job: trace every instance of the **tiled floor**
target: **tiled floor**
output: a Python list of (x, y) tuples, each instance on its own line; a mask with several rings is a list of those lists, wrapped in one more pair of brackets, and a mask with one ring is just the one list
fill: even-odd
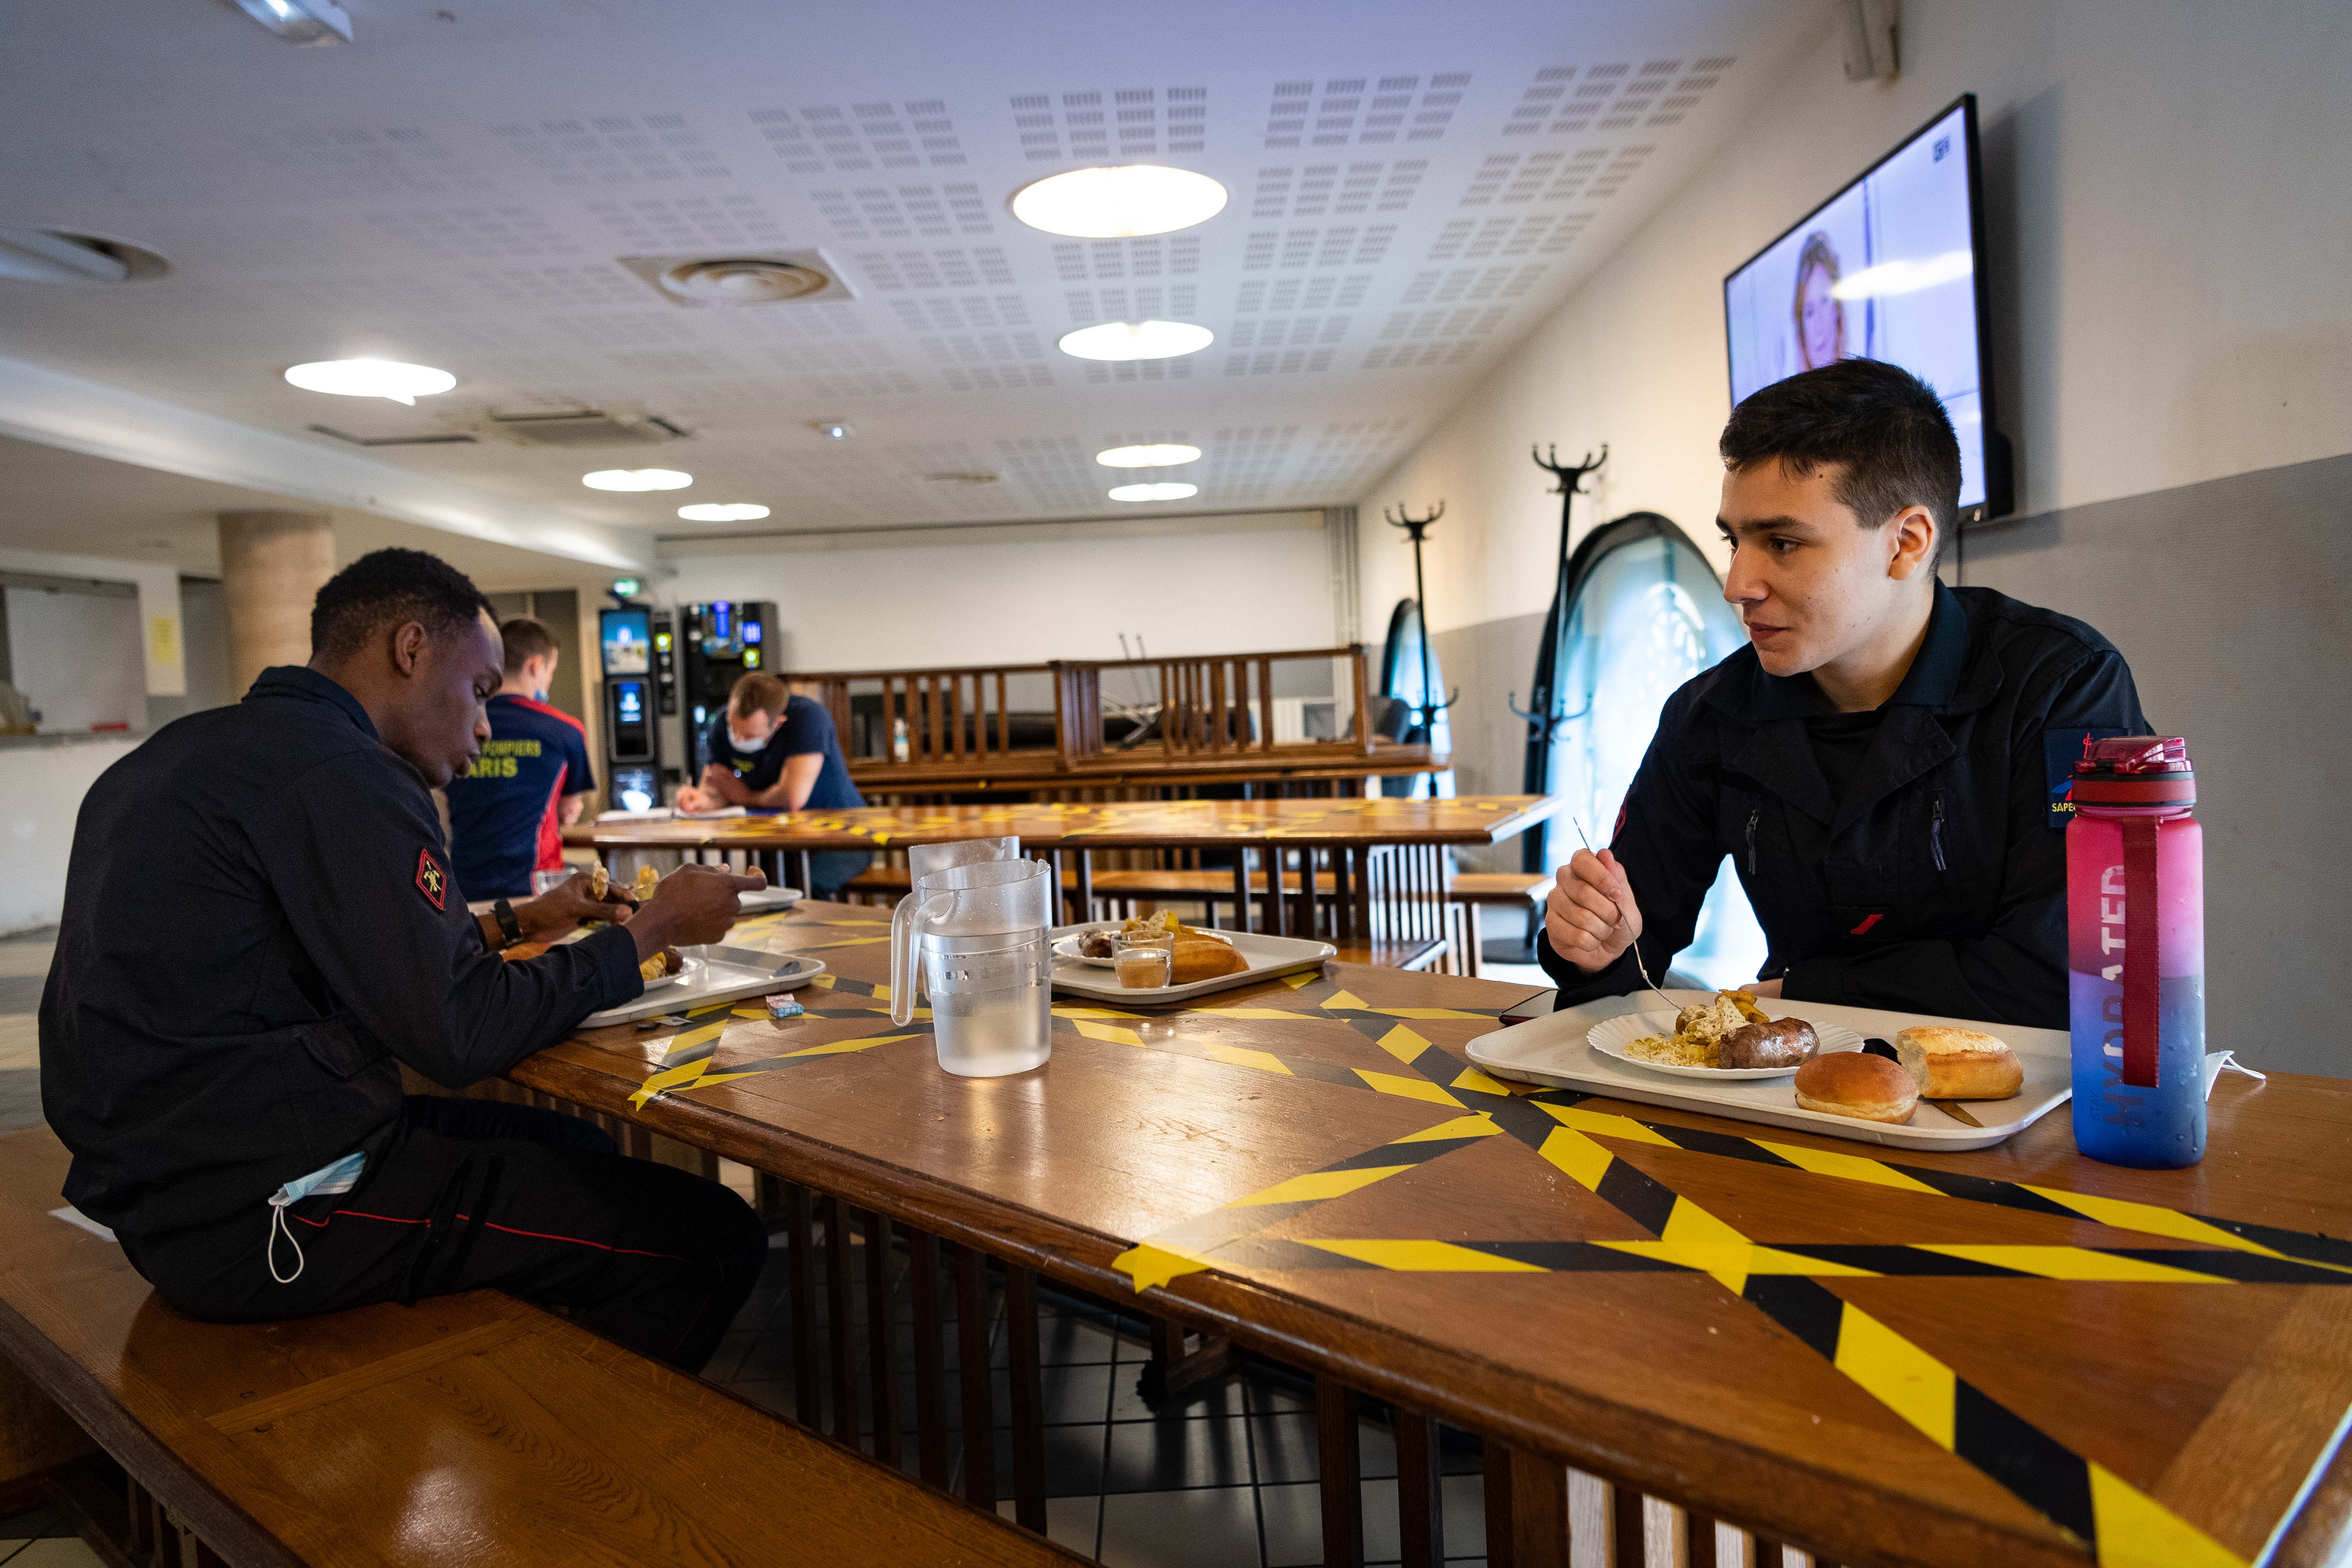
[[(1181, 1406), (1155, 1412), (1140, 1398), (1137, 1384), (1150, 1354), (1149, 1325), (1110, 1305), (1047, 1290), (1040, 1302), (1049, 1536), (1114, 1568), (1302, 1568), (1321, 1560), (1317, 1432), (1311, 1394), (1304, 1381), (1254, 1369), (1201, 1390)], [(778, 1249), (760, 1289), (706, 1374), (747, 1398), (789, 1415), (793, 1395), (786, 1258)], [(1479, 1458), (1475, 1443), (1449, 1433), (1444, 1489), (1448, 1563), (1483, 1563), (1484, 1524)], [(1368, 1562), (1393, 1563), (1398, 1555), (1393, 1443), (1386, 1425), (1367, 1419), (1360, 1431)], [(991, 1294), (998, 1495), (1011, 1490), (1009, 1386), (1001, 1298)], [(903, 1394), (899, 1419), (908, 1469), (915, 1468), (911, 1311), (903, 1256), (891, 1268), (898, 1292)], [(950, 1431), (961, 1431), (954, 1394), (955, 1333), (945, 1334)], [(950, 1463), (961, 1485), (961, 1444), (951, 1436)], [(862, 1277), (866, 1249), (854, 1247)]]
[(0, 1568), (102, 1568), (103, 1560), (76, 1535), (74, 1531), (56, 1510), (42, 1508), (0, 1519)]
[(0, 1134), (41, 1121), (38, 1090), (37, 1008), (54, 945), (53, 929), (0, 940)]

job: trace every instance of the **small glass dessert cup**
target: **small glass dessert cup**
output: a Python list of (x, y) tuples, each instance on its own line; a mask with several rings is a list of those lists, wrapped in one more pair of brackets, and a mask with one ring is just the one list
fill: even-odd
[(1171, 934), (1156, 937), (1121, 938), (1115, 954), (1115, 971), (1122, 989), (1161, 988), (1170, 984), (1172, 970), (1173, 939)]

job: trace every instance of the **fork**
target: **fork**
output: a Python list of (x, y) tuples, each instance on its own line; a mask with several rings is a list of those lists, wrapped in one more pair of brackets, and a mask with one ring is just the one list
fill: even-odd
[[(1678, 1016), (1682, 1005), (1676, 1003), (1652, 981), (1640, 951), (1638, 937), (1630, 945), (1636, 962), (1637, 969), (1645, 985), (1655, 994)], [(1570, 821), (1588, 851), (1597, 854), (1579, 818), (1571, 813)]]

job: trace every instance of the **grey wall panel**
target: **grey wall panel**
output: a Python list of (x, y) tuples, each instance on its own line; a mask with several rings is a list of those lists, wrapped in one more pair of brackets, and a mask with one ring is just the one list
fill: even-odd
[(2210, 1048), (2236, 1048), (2255, 1067), (2352, 1077), (2352, 455), (2342, 456), (1970, 529), (1963, 538), (1962, 579), (2077, 616), (2100, 629), (2129, 659), (2150, 721), (2187, 739), (2197, 768), (2206, 855), (2207, 980)]

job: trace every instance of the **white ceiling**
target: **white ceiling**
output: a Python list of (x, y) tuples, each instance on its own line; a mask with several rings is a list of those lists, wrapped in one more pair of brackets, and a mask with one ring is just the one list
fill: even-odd
[(466, 573), (487, 591), (603, 586), (614, 574), (595, 566), (342, 508), (330, 509), (258, 490), (189, 477), (0, 436), (0, 546), (171, 563), (185, 575), (215, 576), (220, 573), (216, 518), (220, 511), (251, 510), (326, 511), (334, 526), (338, 563), (346, 563), (373, 549), (396, 546), (431, 551)]
[[(359, 41), (345, 47), (289, 47), (218, 0), (110, 0), (103, 26), (76, 5), (15, 7), (0, 64), (0, 221), (83, 230), (151, 246), (175, 264), (165, 280), (110, 288), (0, 282), (0, 353), (350, 452), (310, 425), (375, 437), (443, 433), (492, 410), (638, 405), (694, 432), (677, 445), (565, 452), (489, 445), (372, 447), (369, 457), (597, 522), (708, 535), (673, 514), (687, 500), (761, 500), (782, 529), (1102, 514), (1116, 475), (1090, 459), (1105, 445), (1186, 439), (1207, 454), (1184, 470), (1202, 510), (1343, 503), (1390, 466), (1703, 160), (1819, 6), (1813, 0), (1399, 4), (916, 4), (831, 7), (726, 0), (347, 0)], [(1072, 243), (1024, 228), (1004, 208), (1018, 185), (1059, 169), (1131, 159), (1207, 172), (1233, 192), (1218, 218), (1162, 239)], [(615, 258), (819, 247), (856, 292), (853, 300), (711, 311), (672, 305)], [(459, 389), (415, 407), (300, 393), (277, 375), (289, 363), (362, 353), (449, 368)], [(1053, 341), (1073, 326), (1149, 314), (1202, 321), (1217, 343), (1182, 360), (1108, 367), (1062, 356)], [(693, 470), (690, 491), (616, 497), (580, 487), (585, 468), (648, 463)], [(835, 444), (807, 425), (845, 417), (859, 434)], [(929, 482), (948, 471), (999, 472), (994, 485)]]

